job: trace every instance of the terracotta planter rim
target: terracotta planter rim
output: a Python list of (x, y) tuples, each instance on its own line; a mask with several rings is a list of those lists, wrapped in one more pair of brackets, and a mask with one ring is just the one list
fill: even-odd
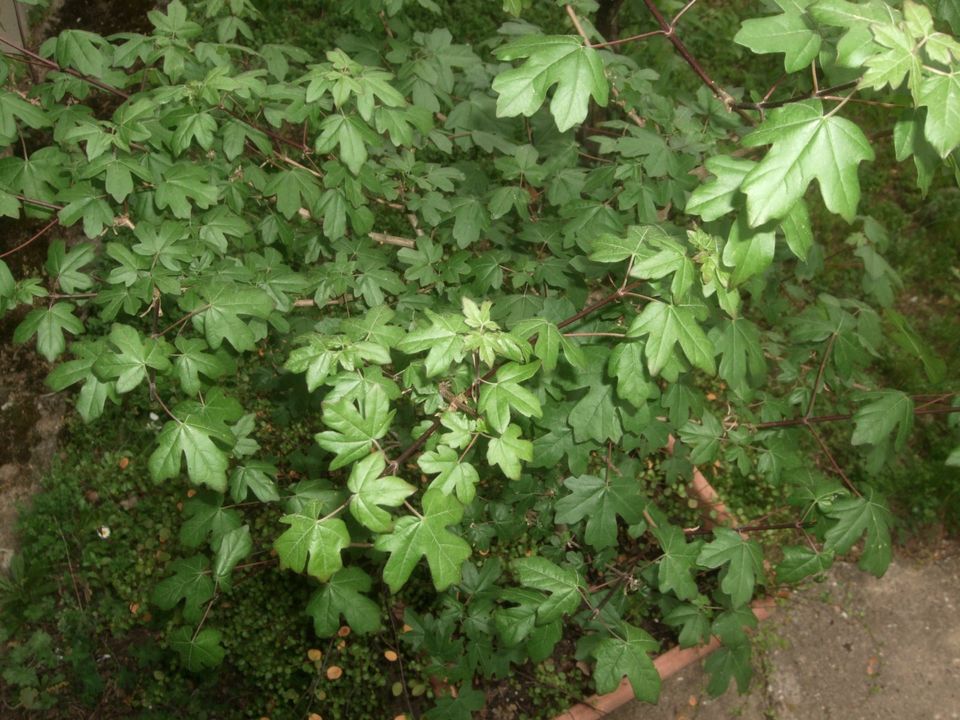
[[(552, 719), (554, 720), (599, 720), (634, 699), (634, 693), (628, 679), (623, 677), (617, 689), (610, 693), (590, 696)], [(700, 503), (704, 513), (704, 525), (709, 528), (715, 523), (735, 527), (738, 521), (728, 509), (715, 489), (696, 466), (691, 473), (690, 491)], [(654, 664), (662, 680), (674, 675), (695, 662), (707, 656), (720, 646), (719, 638), (713, 637), (707, 644), (685, 649), (676, 646), (655, 657)], [(754, 615), (761, 621), (769, 617), (774, 608), (774, 600), (770, 598), (759, 598), (750, 605)], [(671, 434), (668, 439), (667, 450), (671, 455), (676, 440)], [(715, 519), (708, 516), (711, 509), (715, 514)]]
[[(599, 720), (635, 699), (634, 693), (627, 678), (623, 678), (617, 689), (604, 695), (594, 695), (589, 697), (553, 718), (553, 720)], [(681, 671), (700, 659), (704, 658), (720, 647), (719, 639), (715, 637), (707, 644), (685, 649), (676, 646), (654, 658), (654, 664), (662, 681)], [(774, 598), (760, 598), (751, 604), (752, 611), (759, 621), (767, 619), (772, 613), (774, 606)]]

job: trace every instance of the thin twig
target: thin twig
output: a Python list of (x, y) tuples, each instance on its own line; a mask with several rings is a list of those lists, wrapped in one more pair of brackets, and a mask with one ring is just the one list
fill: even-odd
[[(811, 521), (805, 521), (799, 520), (797, 521), (779, 523), (743, 525), (729, 528), (737, 532), (758, 532), (791, 529), (800, 531), (808, 527), (812, 527), (815, 523)], [(712, 529), (691, 528), (693, 529), (685, 529), (684, 533), (689, 536), (709, 535), (713, 533)]]
[(52, 228), (59, 223), (58, 219), (54, 218), (38, 232), (19, 245), (1, 254), (0, 253), (0, 258), (6, 257), (26, 247), (42, 236)]
[(690, 52), (675, 32), (675, 28), (665, 18), (653, 0), (642, 0), (668, 39), (683, 59), (701, 80), (728, 109), (736, 113), (747, 122), (753, 124), (753, 118), (742, 110), (736, 107), (736, 100), (709, 75), (699, 62)]
[(122, 90), (95, 78), (84, 74), (70, 68), (64, 68), (57, 63), (41, 56), (27, 49), (0, 36), (0, 42), (20, 53), (34, 60), (50, 69), (68, 74), (124, 99), (129, 99), (130, 95)]
[(861, 494), (849, 479), (846, 474), (840, 466), (824, 440), (816, 431), (812, 425), (805, 425), (818, 444), (823, 454), (828, 460), (834, 472), (842, 479), (844, 483), (856, 496), (860, 497)]
[(415, 248), (416, 244), (414, 240), (389, 234), (376, 232), (370, 232), (367, 236), (381, 244), (385, 244), (409, 248)]
[(824, 99), (828, 96), (845, 89), (849, 89), (855, 87), (859, 81), (850, 81), (844, 83), (814, 91), (808, 94), (798, 95), (782, 100), (774, 101), (770, 101), (765, 98), (763, 101), (755, 103), (745, 102), (737, 103), (734, 107), (744, 110), (761, 110), (775, 108), (811, 99)]
[[(645, 127), (646, 123), (644, 119), (637, 114), (636, 111), (627, 107), (625, 102), (620, 97), (619, 89), (612, 83), (610, 83), (610, 89), (615, 101), (621, 108), (632, 122), (640, 127)], [(572, 6), (567, 4), (565, 9), (575, 28), (588, 47), (601, 47), (607, 45), (604, 41), (597, 45), (593, 45), (585, 31), (580, 20)]]
[(823, 353), (819, 366), (815, 382), (807, 408), (803, 418), (809, 418), (812, 414), (825, 370), (826, 365), (830, 355), (837, 336), (837, 332), (833, 332), (830, 336), (827, 346)]
[[(759, 423), (751, 426), (755, 430), (762, 430), (802, 426), (850, 420), (854, 417), (853, 413), (836, 414), (808, 417), (804, 417)], [(913, 410), (913, 415), (926, 415), (949, 414), (960, 412), (960, 406), (954, 407), (930, 407), (922, 406)]]
[(65, 206), (34, 198), (29, 197), (19, 194), (14, 194), (15, 197), (25, 203), (36, 206), (52, 210), (58, 211), (62, 210)]

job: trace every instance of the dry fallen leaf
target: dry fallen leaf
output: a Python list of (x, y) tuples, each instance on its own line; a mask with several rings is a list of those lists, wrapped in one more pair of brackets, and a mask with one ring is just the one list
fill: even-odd
[(121, 470), (125, 470), (129, 466), (130, 460), (128, 457), (121, 457), (118, 463), (118, 465)]
[(878, 656), (871, 656), (868, 660), (866, 670), (867, 676), (873, 676), (877, 675), (879, 671), (880, 663)]

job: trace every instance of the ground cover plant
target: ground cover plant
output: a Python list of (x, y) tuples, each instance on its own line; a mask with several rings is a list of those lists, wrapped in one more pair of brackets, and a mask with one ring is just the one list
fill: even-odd
[[(687, 647), (717, 635), (724, 645), (707, 660), (713, 693), (750, 682), (750, 601), (770, 588), (820, 574), (844, 553), (877, 576), (890, 564), (892, 517), (882, 490), (919, 417), (948, 437), (957, 381), (896, 302), (900, 282), (884, 217), (863, 214), (860, 181), (879, 153), (916, 185), (917, 204), (955, 181), (960, 106), (954, 5), (820, 0), (743, 9), (724, 38), (696, 35), (698, 3), (494, 3), (459, 27), (455, 5), (372, 0), (316, 9), (324, 29), (308, 47), (262, 32), (264, 17), (250, 0), (174, 1), (148, 15), (152, 31), (108, 36), (66, 29), (34, 50), (9, 44), (0, 104), (0, 213), (36, 222), (29, 235), (0, 254), (0, 312), (51, 366), (50, 389), (75, 388), (74, 450), (23, 525), (34, 555), (19, 558), (5, 588), (5, 704), (23, 711), (71, 702), (154, 718), (187, 707), (207, 716), (336, 717), (532, 717), (628, 679), (637, 697), (655, 703), (661, 686), (650, 656), (675, 640)], [(735, 527), (712, 526), (686, 494), (694, 465), (745, 502), (772, 509)], [(520, 701), (516, 678), (527, 676), (547, 694)], [(46, 581), (66, 557), (69, 578), (55, 594)], [(761, 536), (769, 531), (787, 536), (765, 559)], [(723, 57), (750, 58), (724, 77)], [(881, 371), (910, 357), (914, 372)], [(52, 638), (74, 639), (66, 655)], [(68, 526), (51, 535), (47, 517)]]

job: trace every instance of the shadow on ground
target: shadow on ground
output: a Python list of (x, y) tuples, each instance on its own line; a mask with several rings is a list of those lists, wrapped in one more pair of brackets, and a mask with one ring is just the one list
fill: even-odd
[(946, 542), (920, 556), (898, 556), (883, 579), (877, 579), (848, 564), (838, 564), (824, 582), (811, 584), (798, 591), (761, 627), (755, 648), (755, 678), (748, 694), (739, 696), (733, 691), (713, 701), (705, 692), (706, 678), (699, 664), (666, 681), (660, 703), (656, 708), (634, 702), (608, 717), (612, 720), (882, 720), (960, 720), (960, 545)]

